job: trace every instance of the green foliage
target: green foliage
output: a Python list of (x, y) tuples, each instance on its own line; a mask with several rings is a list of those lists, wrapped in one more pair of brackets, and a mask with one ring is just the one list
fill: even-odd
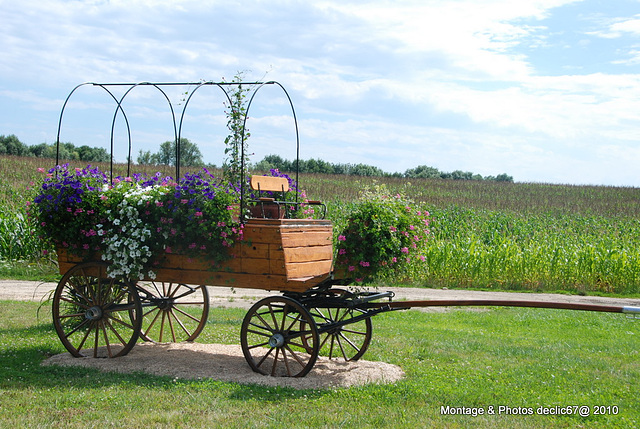
[(20, 141), (14, 134), (6, 136), (4, 135), (0, 135), (0, 155), (27, 156), (29, 151), (27, 146)]
[(379, 177), (403, 177), (413, 179), (431, 179), (438, 178), (443, 179), (506, 182), (513, 182), (513, 177), (506, 174), (501, 174), (496, 177), (492, 176), (482, 177), (481, 175), (457, 170), (451, 173), (440, 172), (437, 168), (422, 165), (415, 168), (406, 170), (405, 174), (397, 173), (387, 173), (377, 167), (360, 163), (358, 164), (340, 163), (336, 164), (318, 159), (299, 160), (296, 167), (296, 161), (291, 161), (284, 159), (278, 155), (267, 155), (263, 160), (255, 164), (253, 168), (257, 170), (266, 171), (270, 169), (277, 169), (287, 172), (295, 172), (297, 167), (300, 173), (332, 174), (345, 175)]
[(110, 157), (105, 148), (91, 147), (85, 145), (78, 147), (69, 142), (65, 143), (61, 142), (58, 149), (55, 143), (49, 144), (45, 143), (29, 146), (23, 143), (14, 135), (5, 136), (3, 134), (0, 138), (0, 155), (27, 156), (32, 156), (40, 158), (56, 158), (57, 151), (59, 159), (72, 160), (80, 160), (88, 162), (109, 162)]
[(421, 274), (421, 270), (413, 267), (423, 265), (425, 259), (422, 252), (428, 238), (428, 213), (415, 206), (415, 202), (401, 194), (391, 195), (384, 185), (376, 185), (364, 189), (360, 198), (345, 214), (344, 228), (340, 228), (336, 244), (336, 269), (344, 272), (345, 276), (359, 282), (370, 282), (375, 279), (403, 277)]
[(40, 239), (34, 232), (36, 227), (23, 208), (19, 208), (14, 211), (10, 211), (5, 208), (0, 206), (0, 260), (20, 261), (30, 260), (36, 258), (40, 255), (46, 255), (51, 249), (47, 244)]
[(278, 155), (267, 155), (264, 159), (253, 166), (254, 170), (264, 171), (275, 169), (286, 172), (295, 172), (297, 167), (300, 173), (333, 174), (359, 176), (377, 176), (379, 177), (387, 175), (380, 168), (363, 164), (347, 164), (341, 163), (335, 164), (319, 159), (299, 160), (296, 167), (296, 161), (292, 161), (284, 159)]
[[(139, 165), (164, 165), (175, 166), (177, 162), (176, 157), (177, 154), (175, 141), (167, 141), (161, 144), (157, 153), (152, 153), (149, 151), (140, 151), (136, 161)], [(186, 167), (200, 167), (204, 166), (201, 152), (197, 145), (186, 138), (180, 138), (180, 165)]]
[[(232, 83), (238, 84), (228, 90), (231, 102), (225, 103), (227, 119), (227, 127), (231, 133), (225, 139), (225, 160), (223, 164), (223, 168), (225, 175), (225, 179), (230, 183), (241, 183), (244, 179), (244, 171), (242, 171), (242, 166), (248, 167), (248, 159), (247, 141), (250, 136), (250, 132), (245, 126), (247, 109), (246, 102), (246, 95), (252, 88), (242, 84), (243, 72), (238, 72), (233, 78)], [(241, 157), (244, 152), (244, 159)]]

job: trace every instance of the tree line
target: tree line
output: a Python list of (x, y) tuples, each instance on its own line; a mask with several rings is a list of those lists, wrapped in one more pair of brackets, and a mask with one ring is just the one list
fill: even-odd
[[(513, 182), (513, 177), (505, 173), (494, 176), (484, 176), (470, 172), (458, 170), (451, 172), (443, 172), (434, 167), (423, 165), (414, 168), (408, 169), (403, 173), (398, 172), (392, 173), (385, 172), (377, 167), (360, 163), (356, 164), (346, 163), (332, 163), (319, 159), (298, 160), (298, 171), (302, 173), (312, 173), (380, 177), (421, 178), (433, 178), (457, 180), (467, 180)], [(30, 146), (23, 143), (14, 135), (0, 135), (0, 155), (30, 156), (45, 158), (56, 158), (56, 144), (43, 143)], [(77, 160), (89, 162), (110, 162), (110, 156), (105, 148), (84, 146), (76, 147), (72, 142), (60, 143), (59, 158), (67, 160)], [(166, 141), (160, 145), (158, 152), (140, 151), (136, 160), (139, 165), (168, 165), (175, 166), (176, 162), (175, 141)], [(180, 139), (180, 165), (186, 167), (215, 167), (215, 165), (208, 165), (203, 162), (202, 154), (197, 145), (185, 138)], [(261, 171), (267, 171), (271, 169), (277, 169), (283, 172), (291, 173), (296, 171), (296, 162), (285, 159), (278, 155), (266, 155), (264, 159), (254, 164), (247, 165), (251, 169)]]
[[(56, 158), (56, 144), (41, 143), (36, 145), (27, 145), (23, 143), (14, 135), (0, 135), (0, 155), (9, 155), (29, 157), (50, 158)], [(59, 158), (69, 160), (78, 160), (92, 162), (110, 162), (110, 156), (106, 149), (84, 145), (77, 148), (73, 143), (65, 142), (67, 143), (60, 143), (59, 152)]]
[[(470, 172), (458, 170), (451, 172), (443, 172), (434, 167), (423, 165), (407, 170), (403, 173), (398, 172), (392, 173), (385, 172), (379, 168), (374, 166), (364, 164), (332, 163), (318, 159), (311, 159), (307, 160), (300, 160), (298, 164), (298, 171), (302, 173), (339, 174), (362, 176), (392, 177), (407, 178), (433, 178), (459, 180), (470, 180), (508, 182), (513, 182), (513, 177), (505, 173), (494, 176), (484, 176)], [(268, 155), (261, 161), (253, 165), (254, 169), (264, 171), (272, 169), (277, 169), (284, 172), (292, 172), (296, 171), (296, 161), (287, 160), (277, 155)]]

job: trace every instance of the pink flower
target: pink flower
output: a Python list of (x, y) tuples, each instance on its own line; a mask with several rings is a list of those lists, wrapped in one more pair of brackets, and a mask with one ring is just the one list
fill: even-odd
[(195, 216), (198, 217), (204, 216), (202, 215), (204, 214), (200, 211), (196, 212), (195, 211)]
[(37, 171), (41, 173), (45, 173), (45, 169), (43, 168), (37, 168)]
[(186, 199), (181, 199), (181, 203), (183, 204), (187, 204), (188, 202), (188, 200)]
[(101, 201), (104, 201), (108, 199), (106, 195), (104, 195), (104, 194), (100, 196)]
[(406, 247), (404, 247), (401, 249), (402, 253), (408, 254), (409, 253), (409, 249)]
[(168, 247), (165, 248), (165, 252), (168, 253), (172, 253), (172, 251), (171, 247), (166, 246)]
[(349, 272), (355, 271), (355, 266), (349, 266), (348, 269)]
[(391, 232), (396, 232), (397, 230), (397, 228), (393, 226), (391, 226), (390, 229)]
[(163, 202), (159, 201), (156, 201), (156, 206), (161, 207), (163, 206)]
[(346, 250), (347, 249), (340, 249), (338, 253), (340, 254), (338, 255), (345, 255), (347, 253)]
[(362, 260), (359, 264), (363, 267), (368, 267), (370, 266), (369, 262), (363, 261)]
[(419, 256), (419, 259), (423, 262), (425, 262), (426, 259), (425, 256), (421, 256), (423, 255)]
[(339, 235), (338, 237), (338, 241), (346, 241), (346, 237), (343, 235)]
[(410, 225), (409, 228), (411, 230), (415, 230), (415, 227), (412, 225)]

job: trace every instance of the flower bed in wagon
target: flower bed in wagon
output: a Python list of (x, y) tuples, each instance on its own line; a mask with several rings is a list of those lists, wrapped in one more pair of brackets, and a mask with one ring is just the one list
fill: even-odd
[(213, 263), (221, 263), (230, 257), (228, 250), (238, 240), (242, 239), (242, 227), (234, 214), (233, 205), (236, 200), (235, 189), (212, 175), (205, 169), (198, 173), (189, 173), (177, 181), (158, 173), (152, 176), (135, 174), (131, 177), (118, 177), (111, 182), (104, 172), (90, 166), (71, 170), (65, 165), (50, 169), (30, 209), (30, 214), (37, 218), (42, 237), (52, 242), (60, 253), (66, 252), (85, 260), (109, 260), (108, 275), (132, 278), (155, 278), (155, 271), (161, 264), (165, 255), (176, 253), (204, 256)]
[[(29, 209), (30, 215), (36, 218), (43, 239), (51, 241), (57, 250), (59, 270), (63, 274), (80, 262), (105, 261), (109, 277), (180, 283), (235, 286), (274, 290), (304, 291), (329, 277), (332, 265), (332, 222), (321, 219), (247, 219), (243, 225), (239, 221), (239, 187), (217, 178), (204, 169), (198, 173), (190, 173), (177, 181), (159, 174), (116, 178), (111, 182), (101, 170), (89, 167), (71, 170), (66, 166), (58, 166), (49, 171), (34, 202)], [(309, 208), (302, 205), (289, 209), (289, 216), (309, 216)], [(286, 199), (302, 193), (292, 186)], [(276, 170), (271, 175), (290, 178)], [(246, 195), (250, 200), (254, 195), (249, 191)]]

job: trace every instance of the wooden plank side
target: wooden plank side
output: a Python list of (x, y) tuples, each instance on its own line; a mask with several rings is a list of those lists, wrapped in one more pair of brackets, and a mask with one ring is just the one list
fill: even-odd
[(258, 243), (273, 243), (280, 242), (281, 238), (281, 232), (279, 227), (274, 225), (255, 225), (253, 226), (246, 226), (243, 230), (243, 243), (247, 243), (251, 244)]
[(282, 236), (282, 243), (283, 247), (317, 246), (324, 245), (332, 243), (332, 233), (330, 229), (329, 231), (313, 231), (309, 232), (283, 233)]
[(239, 257), (246, 258), (269, 258), (271, 244), (267, 243), (252, 242), (252, 243), (247, 242), (243, 242), (239, 245), (240, 253)]
[(316, 285), (320, 280), (303, 282), (288, 282), (285, 276), (263, 275), (240, 273), (211, 272), (191, 271), (164, 268), (157, 271), (157, 279), (190, 284), (203, 284), (213, 286), (220, 286), (259, 289), (278, 291), (284, 291), (301, 292)]
[(332, 260), (323, 260), (319, 261), (296, 263), (287, 263), (287, 278), (291, 280), (296, 278), (309, 277), (320, 277), (324, 275), (327, 275), (331, 272)]
[(321, 260), (331, 260), (333, 255), (333, 249), (331, 245), (326, 245), (324, 246), (318, 246), (296, 247), (288, 248), (284, 249), (284, 259), (286, 263), (307, 262)]

